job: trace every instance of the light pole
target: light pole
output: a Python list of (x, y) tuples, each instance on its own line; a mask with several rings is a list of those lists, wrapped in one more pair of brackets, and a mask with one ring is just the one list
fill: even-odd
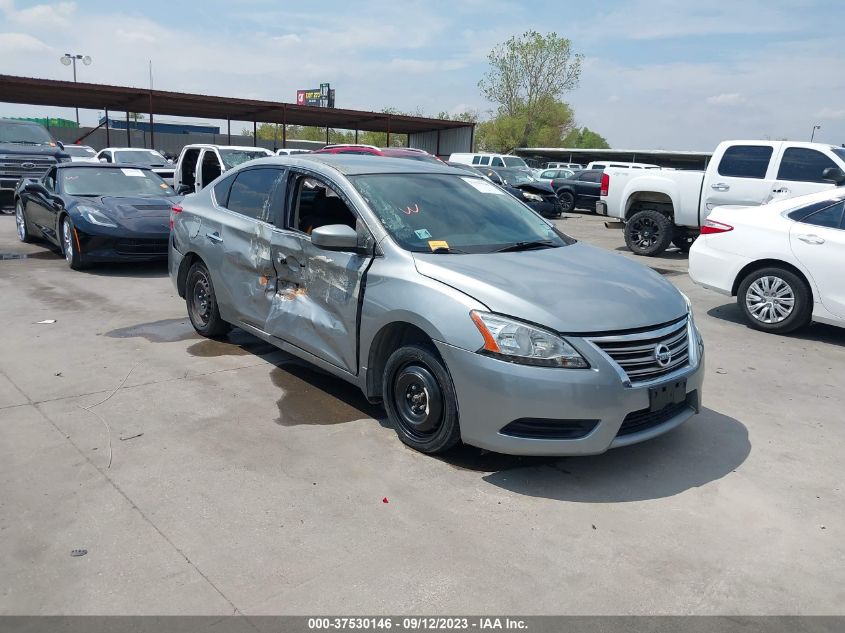
[[(86, 55), (65, 53), (60, 59), (60, 61), (63, 65), (68, 66), (72, 64), (73, 68), (73, 79), (75, 83), (77, 81), (76, 68), (76, 61), (80, 59), (85, 66), (92, 64), (92, 58)], [(78, 106), (76, 109), (76, 118), (77, 126), (79, 126), (79, 119)]]
[(822, 127), (818, 124), (817, 124), (815, 125), (814, 125), (811, 133), (811, 137), (810, 142), (813, 142), (814, 136), (815, 131), (821, 128)]

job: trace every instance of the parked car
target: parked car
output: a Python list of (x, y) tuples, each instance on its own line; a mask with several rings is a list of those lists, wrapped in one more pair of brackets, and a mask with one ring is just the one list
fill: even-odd
[(346, 145), (330, 145), (312, 152), (319, 154), (351, 154), (366, 155), (385, 156), (430, 162), (441, 163), (440, 159), (421, 149), (392, 147), (388, 148), (378, 148), (370, 145), (348, 144)]
[(174, 167), (173, 163), (156, 150), (140, 148), (112, 148), (104, 149), (97, 153), (96, 157), (100, 162), (141, 166), (148, 167), (172, 187), (174, 183)]
[(292, 149), (286, 148), (280, 148), (275, 151), (275, 155), (287, 155), (306, 154), (311, 152), (312, 150), (299, 149), (291, 148)]
[(690, 249), (689, 274), (696, 283), (729, 296), (734, 296), (745, 319), (753, 328), (774, 333), (789, 333), (815, 320), (845, 328), (845, 276), (841, 270), (845, 259), (845, 187), (775, 202), (757, 207), (718, 207), (711, 212), (701, 229), (701, 234)]
[(552, 162), (546, 163), (546, 169), (569, 169), (574, 171), (584, 169), (584, 165), (576, 163)]
[(685, 296), (655, 271), (569, 237), (495, 185), (468, 172), (426, 162), (313, 153), (302, 157), (261, 159), (234, 169), (174, 209), (169, 262), (171, 278), (197, 333), (218, 338), (234, 325), (360, 387), (371, 402), (382, 401), (401, 441), (418, 450), (437, 454), (461, 442), (504, 453), (543, 455), (593, 454), (655, 437), (683, 423), (701, 408), (704, 348)]
[(530, 169), (523, 159), (519, 156), (485, 153), (452, 153), (449, 158), (449, 162), (455, 162), (467, 164), (479, 167), (514, 168), (519, 168), (525, 170)]
[(602, 170), (584, 170), (575, 172), (567, 178), (556, 178), (549, 182), (557, 194), (561, 204), (563, 212), (570, 212), (577, 208), (594, 209), (600, 193), (600, 183), (602, 176)]
[(556, 169), (540, 170), (538, 174), (534, 176), (539, 180), (550, 184), (554, 180), (558, 179), (559, 180), (570, 179), (575, 174), (575, 170), (566, 168)]
[(652, 256), (660, 254), (672, 243), (685, 252), (689, 248), (713, 208), (724, 205), (757, 206), (775, 199), (794, 197), (832, 188), (834, 184), (822, 176), (826, 169), (835, 168), (845, 171), (845, 148), (816, 143), (773, 141), (727, 141), (719, 144), (704, 172), (673, 170), (662, 170), (644, 173), (628, 169), (605, 169), (597, 212), (625, 222), (625, 243), (637, 255)]
[(191, 144), (183, 147), (175, 168), (173, 185), (175, 190), (181, 194), (199, 191), (225, 171), (237, 166), (244, 162), (255, 159), (275, 155), (269, 150), (261, 147), (245, 146), (228, 146), (209, 144)]
[(18, 239), (23, 242), (43, 239), (59, 247), (70, 267), (78, 271), (95, 262), (142, 261), (167, 258), (170, 210), (177, 200), (173, 189), (148, 167), (69, 162), (54, 166), (40, 179), (23, 179), (15, 190), (15, 209)]
[(70, 161), (70, 157), (64, 150), (64, 146), (53, 138), (45, 127), (35, 122), (5, 119), (0, 119), (0, 213), (13, 213), (14, 191), (21, 178), (41, 176), (58, 162)]
[(71, 162), (81, 162), (98, 163), (97, 152), (92, 147), (78, 144), (70, 144), (64, 146), (64, 152), (68, 154), (70, 157)]
[(539, 181), (527, 172), (519, 169), (484, 169), (480, 171), (489, 179), (503, 188), (509, 193), (542, 215), (557, 218), (562, 216), (562, 206), (555, 192), (550, 183)]

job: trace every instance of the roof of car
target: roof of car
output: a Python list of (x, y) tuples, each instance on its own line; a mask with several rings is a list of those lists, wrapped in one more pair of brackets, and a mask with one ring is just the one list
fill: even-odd
[(418, 173), (466, 174), (467, 172), (446, 165), (433, 162), (411, 160), (384, 156), (347, 154), (324, 154), (313, 153), (291, 156), (275, 156), (253, 160), (250, 164), (293, 164), (304, 165), (310, 162), (318, 162), (328, 166), (347, 176), (367, 174)]

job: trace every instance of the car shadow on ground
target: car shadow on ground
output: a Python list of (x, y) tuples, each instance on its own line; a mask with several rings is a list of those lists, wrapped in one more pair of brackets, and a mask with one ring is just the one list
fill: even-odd
[[(678, 260), (688, 260), (688, 253), (674, 247), (670, 247), (658, 256), (653, 258), (643, 257), (643, 263), (647, 265), (647, 261), (651, 259), (658, 261), (661, 259)], [(633, 252), (625, 245), (615, 247), (615, 251)]]
[[(822, 323), (813, 323), (797, 331), (782, 335), (791, 338), (826, 343), (840, 346), (845, 344), (845, 329)], [(732, 323), (751, 329), (736, 303), (728, 303), (707, 310), (707, 315), (720, 320)], [(775, 334), (770, 334), (770, 336), (782, 336)]]
[(457, 468), (486, 472), (482, 479), (489, 484), (518, 494), (554, 500), (587, 503), (630, 502), (669, 497), (720, 479), (735, 471), (749, 455), (751, 446), (746, 427), (738, 420), (705, 408), (702, 413), (678, 428), (660, 437), (635, 445), (611, 450), (601, 455), (559, 458), (521, 457), (487, 453), (468, 447), (463, 447), (439, 459)]

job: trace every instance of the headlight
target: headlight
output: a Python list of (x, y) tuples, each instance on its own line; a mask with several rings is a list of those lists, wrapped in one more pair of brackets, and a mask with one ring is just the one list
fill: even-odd
[(114, 222), (107, 217), (99, 210), (94, 207), (86, 205), (78, 205), (76, 208), (84, 218), (93, 224), (101, 226), (116, 228), (118, 226)]
[(542, 196), (536, 194), (525, 192), (523, 192), (523, 196), (525, 199), (537, 202), (542, 202), (543, 200)]
[(565, 340), (556, 334), (522, 322), (489, 312), (471, 311), (470, 316), (483, 337), (484, 345), (480, 351), (495, 357), (517, 363), (550, 367), (573, 368), (588, 368), (590, 364)]

